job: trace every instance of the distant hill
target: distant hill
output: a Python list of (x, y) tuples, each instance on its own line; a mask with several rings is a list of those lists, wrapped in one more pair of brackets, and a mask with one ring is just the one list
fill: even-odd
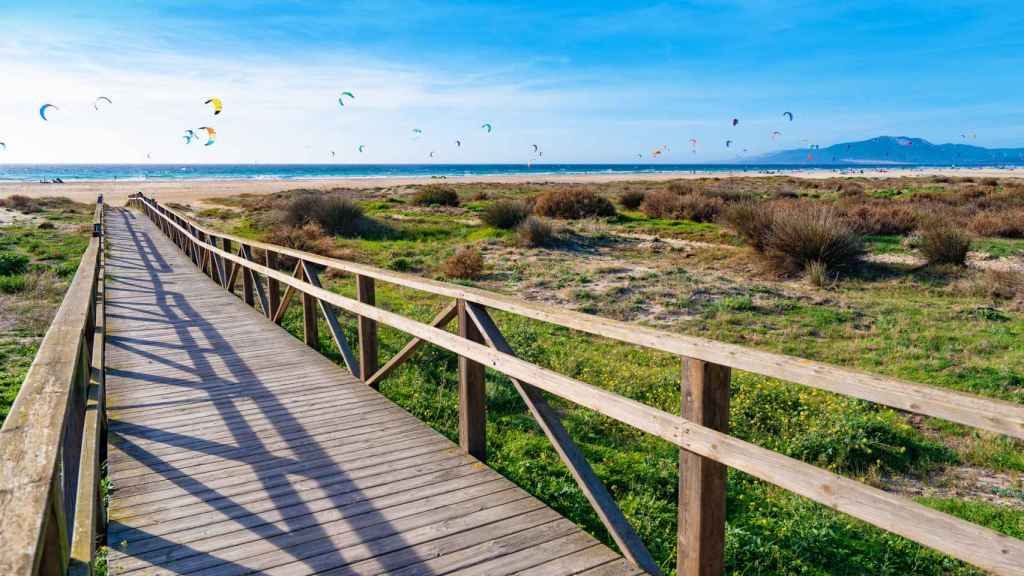
[(1024, 148), (992, 149), (964, 144), (934, 144), (924, 139), (898, 136), (880, 136), (868, 140), (838, 144), (818, 149), (801, 148), (781, 151), (746, 159), (744, 163), (787, 164), (868, 164), (875, 163), (949, 165), (985, 164), (1024, 164)]

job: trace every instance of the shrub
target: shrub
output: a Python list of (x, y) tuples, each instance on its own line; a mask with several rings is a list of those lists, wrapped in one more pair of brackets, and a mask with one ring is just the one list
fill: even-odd
[(786, 271), (802, 270), (811, 262), (818, 262), (831, 270), (836, 271), (848, 268), (857, 261), (865, 251), (860, 237), (847, 223), (838, 210), (830, 206), (791, 202), (774, 206), (770, 230), (765, 241), (766, 252)]
[(774, 220), (774, 206), (767, 203), (759, 203), (752, 201), (746, 201), (729, 205), (722, 213), (723, 220), (755, 250), (759, 252), (764, 252), (766, 243)]
[(999, 212), (990, 211), (977, 214), (971, 220), (969, 226), (972, 231), (981, 236), (988, 237), (1017, 238), (1024, 238), (1024, 209), (1018, 209)]
[(966, 259), (971, 246), (971, 238), (966, 232), (947, 221), (932, 219), (918, 231), (918, 248), (929, 264), (952, 264), (962, 266), (966, 264)]
[(517, 245), (524, 247), (540, 247), (549, 246), (554, 243), (556, 234), (552, 225), (545, 220), (534, 216), (529, 216), (520, 225), (517, 230)]
[(680, 210), (682, 202), (681, 201), (682, 196), (668, 189), (662, 189), (653, 191), (646, 194), (641, 206), (642, 211), (649, 217), (654, 218), (673, 218)]
[(492, 227), (503, 229), (513, 229), (529, 216), (530, 211), (528, 206), (522, 202), (513, 200), (499, 200), (486, 207), (480, 217), (483, 222)]
[(475, 247), (466, 247), (460, 249), (445, 262), (443, 266), (443, 271), (446, 276), (451, 278), (468, 279), (477, 279), (482, 275), (484, 266), (482, 255)]
[(847, 216), (856, 230), (863, 234), (888, 235), (904, 235), (910, 233), (917, 227), (919, 219), (917, 210), (909, 206), (886, 204), (859, 204), (847, 210)]
[(582, 188), (562, 188), (549, 191), (542, 194), (535, 200), (534, 211), (539, 215), (553, 218), (572, 219), (603, 217), (610, 217), (616, 214), (615, 208), (609, 200), (588, 189)]
[(459, 198), (455, 190), (449, 186), (441, 185), (428, 185), (419, 190), (414, 196), (412, 202), (417, 205), (426, 206), (459, 206)]
[(697, 183), (691, 180), (677, 180), (669, 183), (667, 190), (679, 196), (691, 194), (696, 194), (701, 193), (701, 190)]
[[(323, 234), (321, 227), (315, 223), (309, 223), (300, 227), (286, 226), (280, 226), (272, 230), (265, 239), (269, 243), (274, 244), (297, 250), (325, 255), (330, 255), (334, 246), (333, 242)], [(294, 266), (295, 260), (281, 257), (280, 264), (287, 268)]]
[(620, 204), (624, 207), (631, 210), (637, 210), (643, 202), (646, 195), (645, 191), (635, 190), (627, 190), (620, 195), (619, 198)]
[(0, 276), (16, 275), (26, 272), (30, 260), (24, 255), (8, 252), (0, 252)]
[(0, 276), (0, 293), (9, 294), (19, 293), (25, 291), (27, 286), (26, 276), (22, 275), (12, 275), (10, 276)]
[(984, 270), (967, 276), (954, 284), (954, 289), (958, 292), (965, 295), (988, 298), (995, 300), (1013, 300), (1019, 297), (1024, 297), (1024, 272), (1013, 270)]
[(807, 280), (812, 285), (821, 288), (825, 288), (829, 286), (830, 282), (829, 274), (827, 265), (819, 261), (812, 261), (807, 263), (805, 269)]
[(366, 229), (368, 222), (364, 216), (362, 208), (349, 200), (336, 195), (328, 195), (312, 193), (298, 196), (289, 203), (283, 214), (283, 222), (287, 225), (295, 228), (299, 228), (311, 223), (317, 224), (321, 230), (330, 234), (348, 237), (357, 236)]
[(672, 218), (685, 219), (697, 222), (712, 222), (725, 207), (725, 201), (721, 198), (707, 195), (697, 192), (678, 194), (675, 190), (676, 186), (671, 186), (667, 189), (654, 191), (646, 195), (641, 208), (647, 216), (654, 218)]

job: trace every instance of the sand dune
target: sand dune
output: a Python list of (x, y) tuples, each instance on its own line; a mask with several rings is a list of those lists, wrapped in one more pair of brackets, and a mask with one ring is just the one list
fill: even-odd
[[(32, 196), (62, 196), (84, 202), (91, 202), (102, 192), (109, 204), (123, 204), (129, 195), (140, 191), (168, 202), (193, 202), (206, 198), (230, 196), (242, 193), (266, 194), (294, 188), (328, 189), (337, 187), (354, 188), (371, 188), (405, 186), (438, 182), (428, 177), (389, 177), (385, 178), (330, 178), (305, 180), (283, 179), (109, 181), (71, 182), (63, 184), (47, 184), (32, 182), (0, 182), (0, 195), (21, 194)], [(766, 174), (746, 171), (727, 171), (705, 172), (698, 171), (637, 174), (592, 174), (572, 175), (534, 174), (479, 176), (452, 176), (442, 181), (452, 183), (538, 183), (545, 182), (568, 183), (598, 183), (624, 181), (662, 181), (683, 178), (718, 177), (758, 177)], [(893, 168), (885, 170), (871, 169), (855, 173), (838, 173), (831, 170), (799, 170), (779, 171), (772, 174), (809, 178), (828, 178), (840, 176), (855, 176), (876, 178), (943, 175), (963, 177), (1009, 177), (1024, 178), (1024, 169), (979, 168), (975, 169), (905, 169)]]

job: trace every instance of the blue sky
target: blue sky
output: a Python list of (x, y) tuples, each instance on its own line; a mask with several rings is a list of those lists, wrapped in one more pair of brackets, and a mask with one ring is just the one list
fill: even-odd
[[(629, 162), (665, 143), (672, 151), (659, 162), (705, 162), (735, 159), (735, 150), (724, 148), (726, 138), (752, 154), (809, 143), (828, 144), (884, 134), (918, 136), (937, 142), (956, 141), (962, 132), (977, 133), (977, 145), (1024, 147), (1024, 5), (1019, 2), (745, 2), (634, 3), (626, 2), (313, 2), (31, 2), (0, 0), (0, 77), (5, 79), (0, 101), (0, 139), (8, 144), (0, 162), (146, 162), (238, 162), (327, 162), (335, 149), (337, 162), (425, 162), (432, 150), (438, 162), (525, 162), (534, 143), (540, 145), (548, 162)], [(179, 134), (202, 124), (216, 127), (219, 137), (214, 147), (185, 146)], [(225, 112), (214, 119), (202, 102), (213, 94), (224, 99)], [(45, 124), (36, 113), (44, 101), (60, 107)], [(356, 100), (342, 110), (335, 102), (342, 89), (356, 93)], [(90, 105), (101, 94), (115, 103), (97, 113)], [(478, 126), (491, 122), (495, 132), (486, 136)], [(792, 124), (781, 117), (786, 109), (796, 114)], [(424, 130), (423, 138), (412, 139), (414, 126)], [(784, 132), (776, 142), (769, 138), (772, 129)], [(696, 154), (687, 142), (697, 138)]]

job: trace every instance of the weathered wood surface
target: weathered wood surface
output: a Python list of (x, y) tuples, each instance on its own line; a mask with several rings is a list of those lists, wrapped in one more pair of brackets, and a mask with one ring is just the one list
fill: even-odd
[(426, 574), (460, 570), (488, 575), (530, 570), (544, 574), (567, 574), (600, 568), (614, 574), (635, 574), (637, 569), (545, 505), (459, 449), (448, 440), (280, 328), (206, 277), (147, 218), (123, 209), (108, 214), (107, 351), (107, 405), (109, 424), (109, 472), (116, 489), (111, 501), (108, 534), (111, 574), (310, 574), (320, 572), (355, 574)]

